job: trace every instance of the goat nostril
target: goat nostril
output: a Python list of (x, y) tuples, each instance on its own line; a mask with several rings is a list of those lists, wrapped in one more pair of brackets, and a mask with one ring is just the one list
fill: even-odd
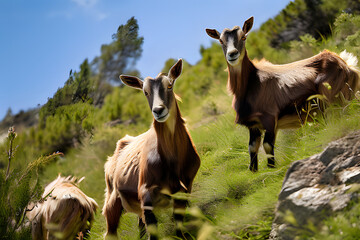
[(164, 110), (164, 107), (161, 106), (153, 108), (152, 112), (153, 110), (153, 114), (154, 113), (158, 116), (160, 116)]

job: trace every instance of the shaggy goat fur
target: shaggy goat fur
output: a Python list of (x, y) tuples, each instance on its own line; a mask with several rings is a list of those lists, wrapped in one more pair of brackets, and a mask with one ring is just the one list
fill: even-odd
[(36, 204), (31, 203), (27, 209), (33, 209), (27, 213), (27, 217), (31, 221), (32, 227), (32, 236), (34, 240), (57, 239), (75, 239), (78, 233), (81, 232), (84, 234), (90, 230), (94, 215), (98, 206), (94, 199), (87, 196), (78, 188), (77, 184), (81, 182), (83, 178), (79, 180), (73, 177), (69, 176), (65, 178), (59, 175), (58, 178), (46, 186), (42, 197), (44, 201)]

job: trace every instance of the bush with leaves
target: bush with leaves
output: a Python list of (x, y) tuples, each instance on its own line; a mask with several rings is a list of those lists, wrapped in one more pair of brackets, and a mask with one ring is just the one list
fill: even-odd
[(144, 95), (142, 91), (137, 90), (127, 87), (121, 86), (114, 89), (112, 93), (106, 96), (103, 107), (101, 109), (98, 118), (99, 122), (104, 122), (106, 123), (110, 121), (118, 120), (121, 122), (128, 121), (134, 123), (139, 123), (149, 125), (152, 119), (151, 112), (147, 110), (148, 108), (148, 104)]
[(38, 170), (47, 163), (62, 153), (55, 153), (51, 155), (40, 158), (30, 163), (23, 169), (11, 169), (11, 161), (15, 160), (15, 153), (18, 148), (15, 143), (16, 134), (13, 127), (11, 127), (8, 132), (7, 160), (8, 160), (6, 171), (4, 169), (0, 169), (0, 239), (31, 239), (31, 230), (28, 224), (25, 224), (25, 213), (32, 210), (27, 208), (30, 202), (36, 202), (40, 201), (42, 189), (38, 181)]
[(31, 132), (39, 151), (43, 153), (48, 152), (60, 151), (65, 152), (68, 148), (72, 147), (81, 142), (85, 135), (91, 135), (94, 125), (94, 115), (97, 110), (92, 104), (79, 102), (78, 103), (59, 107), (53, 116), (48, 116), (46, 120), (45, 127), (37, 129), (36, 133)]
[(58, 108), (62, 106), (73, 104), (79, 102), (87, 102), (92, 103), (91, 94), (94, 89), (93, 85), (95, 85), (91, 79), (91, 72), (89, 64), (86, 58), (80, 66), (80, 73), (76, 72), (70, 71), (69, 77), (62, 88), (59, 88), (52, 98), (48, 99), (48, 101), (40, 110), (40, 125), (43, 129), (45, 126), (47, 117), (54, 116)]

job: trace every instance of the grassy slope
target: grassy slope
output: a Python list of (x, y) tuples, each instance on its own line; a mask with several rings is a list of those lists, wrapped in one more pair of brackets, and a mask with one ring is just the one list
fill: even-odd
[[(326, 144), (356, 129), (360, 129), (359, 117), (360, 113), (359, 101), (355, 101), (346, 107), (333, 107), (328, 110), (325, 119), (320, 118), (314, 123), (310, 123), (297, 130), (283, 130), (278, 133), (275, 153), (278, 165), (276, 169), (267, 169), (266, 164), (266, 156), (261, 148), (260, 153), (259, 173), (252, 173), (247, 169), (249, 164), (248, 147), (248, 132), (246, 128), (234, 124), (235, 113), (231, 108), (231, 99), (226, 90), (226, 74), (223, 70), (225, 66), (222, 52), (218, 45), (214, 45), (203, 53), (203, 59), (196, 66), (184, 66), (184, 72), (175, 86), (175, 91), (185, 100), (180, 105), (183, 115), (187, 120), (189, 129), (202, 160), (201, 168), (195, 180), (188, 217), (199, 232), (191, 231), (192, 235), (199, 238), (211, 235), (208, 239), (265, 239), (270, 232), (273, 212), (286, 170), (291, 162), (308, 157), (323, 150)], [(140, 127), (131, 125), (126, 127), (98, 127), (93, 138), (87, 141), (80, 147), (71, 151), (61, 160), (45, 169), (42, 179), (44, 184), (50, 181), (60, 172), (65, 175), (87, 176), (81, 187), (90, 196), (96, 199), (100, 208), (97, 214), (92, 231), (91, 239), (101, 239), (105, 231), (105, 221), (101, 213), (104, 197), (105, 184), (104, 179), (103, 166), (108, 156), (112, 154), (117, 140), (127, 134), (136, 135), (146, 130), (146, 127)], [(136, 239), (138, 235), (136, 215), (126, 213), (122, 218), (118, 234), (124, 239)], [(159, 212), (159, 226), (162, 236), (171, 236), (172, 223), (169, 217), (171, 211)], [(348, 225), (352, 226), (353, 222), (344, 220), (337, 227), (332, 223), (336, 220), (330, 219), (328, 225), (332, 225), (319, 233), (319, 239), (326, 239), (328, 235), (334, 235), (334, 229), (348, 231)], [(310, 49), (317, 52), (324, 48), (334, 48), (335, 38), (319, 44), (310, 45), (300, 42), (301, 49)], [(213, 81), (210, 89), (203, 92), (193, 92), (192, 89), (205, 89), (209, 81)], [(359, 216), (359, 212), (355, 206), (355, 216)], [(348, 48), (353, 53), (356, 49)], [(346, 218), (346, 213), (340, 219)]]
[[(234, 112), (229, 106), (232, 98), (225, 93), (225, 85), (223, 83), (211, 90), (209, 95), (214, 98), (217, 93), (221, 101), (218, 107), (224, 113), (202, 119), (202, 124), (192, 120), (191, 115), (195, 119), (199, 119), (199, 109), (195, 108), (187, 113), (188, 124), (194, 141), (201, 156), (202, 164), (194, 183), (194, 188), (191, 200), (190, 214), (197, 209), (201, 209), (202, 214), (195, 216), (197, 220), (201, 219), (201, 226), (207, 226), (207, 233), (198, 234), (212, 234), (210, 239), (263, 238), (269, 234), (273, 213), (284, 175), (289, 165), (292, 161), (305, 158), (313, 154), (320, 152), (327, 143), (355, 129), (360, 129), (359, 116), (359, 102), (355, 102), (344, 110), (333, 108), (329, 112), (326, 119), (318, 122), (309, 124), (298, 130), (279, 131), (275, 152), (278, 165), (276, 169), (267, 169), (266, 164), (266, 157), (263, 150), (260, 151), (259, 173), (252, 173), (248, 170), (249, 158), (247, 149), (248, 135), (247, 129), (234, 124)], [(103, 204), (105, 187), (103, 167), (107, 157), (112, 154), (116, 141), (126, 133), (134, 135), (138, 134), (145, 130), (128, 127), (124, 130), (120, 128), (103, 128), (78, 149), (73, 150), (66, 154), (64, 158), (47, 168), (44, 172), (42, 180), (44, 184), (52, 179), (60, 172), (64, 175), (69, 174), (86, 177), (81, 187), (90, 196), (96, 199), (101, 210)], [(124, 239), (136, 239), (138, 235), (136, 215), (126, 214), (122, 216), (119, 234)], [(105, 219), (98, 210), (92, 231), (91, 239), (101, 239), (105, 231)], [(171, 235), (172, 224), (169, 218), (170, 210), (160, 213), (160, 229), (162, 236)], [(203, 213), (206, 217), (205, 220), (201, 218)], [(196, 231), (191, 233), (196, 236)]]

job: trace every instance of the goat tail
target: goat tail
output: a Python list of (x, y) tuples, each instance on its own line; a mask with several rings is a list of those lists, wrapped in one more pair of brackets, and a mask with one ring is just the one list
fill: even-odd
[(347, 85), (348, 90), (350, 90), (351, 94), (349, 95), (353, 96), (346, 99), (351, 99), (354, 95), (355, 97), (359, 94), (358, 92), (360, 89), (360, 71), (358, 67), (357, 68), (358, 61), (357, 57), (353, 54), (345, 50), (341, 52), (339, 56), (344, 60), (349, 69), (349, 73), (346, 85)]
[(353, 69), (354, 67), (358, 72), (359, 70), (357, 68), (358, 61), (357, 57), (352, 54), (353, 53), (348, 52), (345, 50), (340, 53), (340, 57), (344, 60), (349, 67)]

